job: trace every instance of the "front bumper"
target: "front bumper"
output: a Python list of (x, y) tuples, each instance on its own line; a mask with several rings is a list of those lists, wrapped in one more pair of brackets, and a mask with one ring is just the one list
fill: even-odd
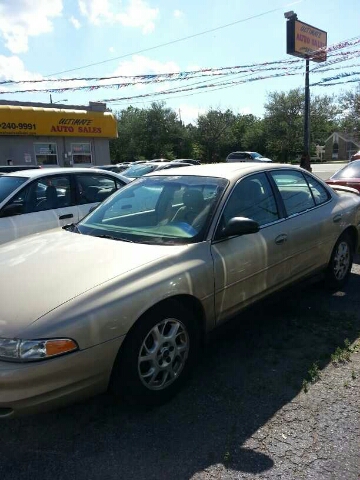
[(71, 353), (57, 358), (31, 363), (13, 363), (0, 361), (0, 419), (25, 414), (29, 414), (41, 412), (71, 403), (102, 392), (106, 391), (115, 359), (124, 337), (115, 339), (85, 350)]

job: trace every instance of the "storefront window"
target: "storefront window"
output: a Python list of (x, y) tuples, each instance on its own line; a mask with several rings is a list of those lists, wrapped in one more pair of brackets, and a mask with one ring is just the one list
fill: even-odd
[(72, 144), (71, 147), (73, 163), (74, 165), (85, 164), (91, 164), (92, 162), (91, 149), (90, 143), (79, 143), (75, 144)]
[(36, 162), (39, 165), (58, 165), (57, 154), (57, 145), (54, 143), (35, 143), (34, 146)]

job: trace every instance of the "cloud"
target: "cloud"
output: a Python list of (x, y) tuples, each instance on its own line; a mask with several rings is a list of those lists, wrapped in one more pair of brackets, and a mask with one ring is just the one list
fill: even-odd
[(141, 75), (145, 74), (166, 73), (172, 73), (180, 71), (179, 66), (175, 62), (171, 61), (165, 62), (163, 63), (157, 60), (154, 60), (148, 57), (141, 55), (133, 55), (131, 60), (121, 62), (116, 70), (115, 69), (114, 75)]
[(76, 29), (80, 29), (81, 28), (81, 24), (78, 19), (77, 19), (73, 16), (71, 16), (69, 20), (73, 25)]
[(155, 20), (159, 17), (159, 12), (158, 8), (151, 8), (145, 0), (129, 0), (126, 7), (124, 8), (119, 7), (113, 0), (78, 0), (80, 13), (88, 19), (90, 23), (95, 25), (120, 23), (121, 25), (129, 27), (140, 28), (144, 34), (151, 33), (155, 27)]
[(5, 46), (13, 53), (22, 53), (28, 51), (28, 38), (32, 36), (38, 36), (42, 34), (51, 32), (54, 28), (51, 19), (61, 15), (63, 6), (62, 0), (38, 0), (34, 1), (24, 0), (11, 1), (5, 0), (0, 0), (0, 35), (5, 41)]
[[(16, 56), (12, 56), (8, 57), (0, 54), (0, 81), (11, 80), (17, 81), (22, 80), (29, 80), (40, 79), (43, 77), (41, 75), (27, 71), (22, 60)], [(21, 88), (19, 84), (17, 87)], [(1, 91), (3, 88), (1, 85)]]
[(184, 13), (180, 10), (176, 9), (175, 11), (174, 9), (173, 16), (176, 18), (180, 18), (184, 16)]
[(181, 119), (185, 124), (189, 124), (190, 123), (195, 124), (199, 115), (206, 113), (206, 109), (186, 104), (181, 104), (178, 108), (181, 118)]

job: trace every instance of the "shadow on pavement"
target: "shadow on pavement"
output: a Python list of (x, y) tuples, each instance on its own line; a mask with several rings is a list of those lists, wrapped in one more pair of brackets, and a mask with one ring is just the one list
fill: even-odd
[(243, 444), (263, 427), (274, 414), (294, 399), (302, 389), (303, 381), (309, 379), (309, 369), (316, 361), (320, 369), (327, 365), (336, 347), (344, 345), (345, 338), (354, 341), (360, 332), (360, 275), (354, 273), (344, 292), (328, 293), (317, 283), (292, 288), (251, 309), (214, 333), (202, 356), (201, 362), (188, 386), (171, 402), (159, 408), (146, 411), (135, 411), (117, 404), (106, 395), (50, 413), (1, 423), (2, 436), (0, 476), (3, 480), (37, 478), (63, 479), (67, 477), (80, 479), (188, 479), (208, 468), (224, 465), (235, 472), (231, 478), (246, 472), (256, 475), (269, 470), (275, 463), (269, 454), (260, 453), (261, 445), (255, 441), (250, 449)]

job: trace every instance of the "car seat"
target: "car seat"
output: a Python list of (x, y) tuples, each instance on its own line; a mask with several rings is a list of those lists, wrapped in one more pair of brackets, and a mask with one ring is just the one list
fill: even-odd
[(183, 206), (179, 208), (171, 221), (185, 222), (191, 225), (198, 216), (205, 206), (205, 201), (203, 195), (201, 191), (196, 189), (187, 189), (183, 195)]

